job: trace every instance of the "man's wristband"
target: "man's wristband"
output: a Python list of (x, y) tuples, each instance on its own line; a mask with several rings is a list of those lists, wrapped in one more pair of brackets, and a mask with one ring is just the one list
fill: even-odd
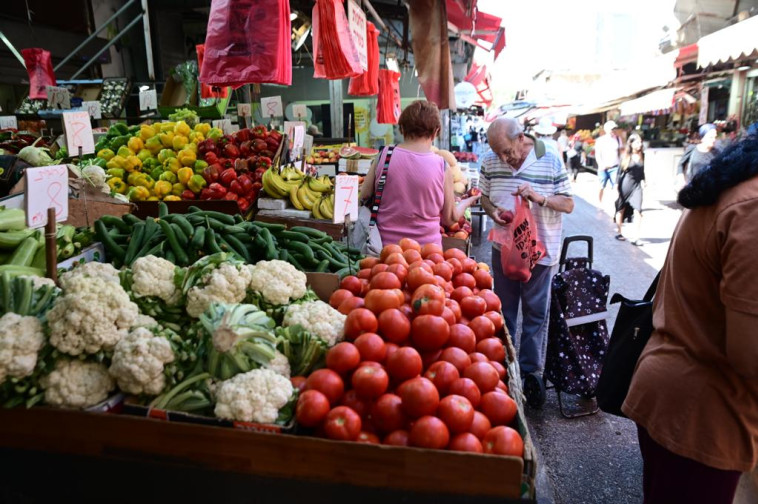
[(544, 197), (543, 201), (539, 203), (539, 206), (544, 207), (548, 206), (547, 205), (548, 200), (548, 196), (544, 196)]

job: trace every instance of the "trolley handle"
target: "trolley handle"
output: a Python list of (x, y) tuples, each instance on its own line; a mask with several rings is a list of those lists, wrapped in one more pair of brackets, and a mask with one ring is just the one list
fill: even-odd
[(591, 269), (593, 261), (593, 237), (586, 235), (573, 235), (565, 238), (563, 244), (559, 263), (562, 268), (567, 262), (567, 254), (569, 245), (574, 242), (586, 242), (588, 251), (587, 253), (588, 261), (588, 267)]

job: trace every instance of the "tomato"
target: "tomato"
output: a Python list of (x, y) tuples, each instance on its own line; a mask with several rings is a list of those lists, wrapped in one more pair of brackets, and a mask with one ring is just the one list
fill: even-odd
[(404, 430), (396, 430), (387, 435), (383, 440), (382, 443), (386, 445), (397, 446), (409, 446), (409, 435), (408, 431)]
[(441, 262), (434, 265), (433, 269), (433, 273), (441, 277), (448, 282), (452, 280), (453, 274), (453, 266), (446, 262)]
[(417, 261), (421, 261), (422, 259), (421, 255), (419, 251), (414, 249), (408, 249), (403, 252), (403, 256), (409, 265)]
[(409, 319), (409, 323), (412, 318), (413, 318), (414, 314), (412, 307), (408, 303), (404, 303), (399, 309), (403, 315), (404, 315)]
[(461, 286), (463, 287), (456, 287), (451, 294), (450, 298), (454, 300), (460, 304), (463, 301), (461, 300), (475, 296), (469, 287)]
[(495, 390), (500, 390), (505, 392), (508, 393), (508, 387), (503, 381), (499, 381), (497, 385)]
[(370, 269), (377, 264), (381, 262), (379, 258), (373, 257), (366, 257), (362, 259), (361, 259), (359, 263), (360, 270), (361, 269)]
[(487, 356), (490, 361), (501, 362), (505, 362), (505, 349), (500, 339), (494, 337), (481, 340), (477, 344), (476, 350), (481, 353)]
[(436, 253), (432, 253), (425, 258), (431, 261), (436, 265), (441, 263), (444, 262), (444, 257), (440, 254)]
[(429, 415), (420, 418), (414, 423), (410, 431), (409, 438), (409, 445), (417, 447), (433, 449), (443, 449), (449, 444), (450, 436), (449, 430), (444, 423), (439, 418)]
[(471, 296), (462, 299), (460, 303), (462, 315), (470, 319), (474, 319), (476, 317), (484, 314), (486, 310), (486, 303), (483, 298), (476, 296)]
[(450, 308), (446, 307), (444, 307), (442, 315), (441, 315), (444, 320), (449, 324), (447, 325), (454, 325), (456, 322), (456, 317), (454, 313)]
[(357, 440), (360, 433), (362, 424), (360, 416), (356, 412), (350, 408), (345, 406), (337, 406), (327, 414), (324, 425), (324, 432), (329, 439), (348, 441), (353, 441)]
[(425, 284), (435, 284), (435, 280), (433, 274), (421, 266), (410, 269), (406, 279), (406, 282), (408, 289), (414, 291)]
[(385, 393), (389, 384), (389, 376), (383, 368), (372, 366), (361, 366), (352, 375), (351, 381), (353, 388), (359, 397), (370, 399), (376, 398)]
[(493, 311), (487, 311), (484, 315), (492, 321), (495, 328), (495, 333), (498, 334), (503, 330), (504, 325), (504, 321), (503, 317), (499, 312)]
[(344, 374), (358, 367), (361, 360), (361, 355), (358, 348), (352, 343), (343, 341), (328, 350), (326, 357), (326, 367), (340, 374)]
[(386, 341), (397, 343), (405, 342), (410, 334), (411, 328), (411, 323), (407, 316), (402, 313), (399, 309), (388, 309), (381, 312), (378, 318), (378, 327), (379, 333), (383, 336)]
[(492, 289), (493, 285), (493, 278), (489, 272), (482, 270), (477, 269), (473, 273), (474, 278), (476, 282), (476, 286), (480, 289)]
[(364, 361), (383, 362), (386, 357), (386, 348), (384, 340), (377, 334), (373, 333), (364, 333), (354, 340), (354, 345), (360, 353), (360, 360)]
[(494, 292), (488, 288), (481, 289), (477, 295), (485, 300), (487, 306), (486, 311), (494, 311), (499, 313), (502, 307), (501, 301), (498, 295)]
[(473, 352), (469, 354), (470, 359), (472, 363), (477, 362), (489, 362), (489, 359), (483, 354), (479, 352)]
[(462, 261), (468, 257), (465, 252), (459, 249), (455, 248), (451, 248), (444, 251), (443, 255), (446, 260), (449, 260), (454, 258), (458, 260), (458, 261)]
[(479, 439), (483, 439), (486, 434), (492, 427), (490, 420), (483, 413), (479, 411), (475, 411), (473, 420), (471, 425), (469, 431)]
[(461, 273), (453, 277), (453, 284), (455, 288), (459, 287), (464, 286), (472, 289), (476, 287), (476, 282), (474, 278), (471, 274), (467, 273)]
[(498, 372), (498, 374), (501, 379), (501, 380), (505, 379), (507, 371), (503, 364), (501, 362), (503, 361), (489, 361), (490, 365), (492, 365)]
[(379, 432), (388, 433), (404, 428), (408, 420), (402, 408), (402, 400), (398, 395), (387, 393), (379, 397), (373, 405), (371, 409), (371, 418), (373, 424)]
[(473, 274), (477, 269), (477, 264), (475, 260), (471, 258), (467, 257), (461, 261), (463, 270), (464, 273)]
[(416, 240), (409, 238), (403, 238), (397, 243), (403, 251), (412, 250), (421, 251), (421, 246)]
[(426, 284), (415, 289), (411, 301), (411, 305), (415, 313), (422, 315), (441, 315), (445, 306), (445, 292), (441, 287), (430, 284)]
[(438, 390), (441, 396), (443, 396), (447, 394), (451, 384), (461, 376), (458, 370), (452, 363), (445, 361), (437, 361), (430, 366), (424, 374), (425, 377), (434, 383)]
[(356, 309), (364, 306), (365, 302), (363, 298), (354, 296), (343, 301), (342, 304), (338, 307), (338, 311), (343, 314), (347, 315)]
[(330, 403), (328, 398), (322, 393), (317, 390), (307, 390), (299, 396), (296, 407), (296, 417), (298, 424), (307, 427), (314, 427), (322, 422), (326, 417), (330, 410)]
[(456, 347), (460, 349), (465, 353), (468, 354), (476, 350), (476, 338), (474, 332), (468, 326), (461, 324), (453, 324), (450, 328), (450, 336), (447, 345), (450, 347)]
[(466, 397), (475, 409), (478, 406), (481, 398), (481, 393), (478, 387), (474, 381), (468, 378), (460, 378), (454, 381), (450, 386), (448, 390), (448, 394), (454, 394)]
[(361, 292), (360, 296), (363, 297), (367, 294), (370, 288), (370, 281), (367, 279), (360, 279), (361, 283)]
[(457, 370), (461, 373), (471, 364), (471, 360), (464, 350), (457, 347), (449, 347), (444, 349), (440, 356), (440, 360), (448, 362), (455, 366)]
[(346, 300), (354, 296), (352, 292), (346, 289), (338, 289), (329, 297), (329, 305), (336, 309)]
[(429, 379), (422, 377), (416, 377), (405, 382), (398, 388), (397, 393), (401, 397), (404, 412), (411, 418), (418, 418), (427, 415), (432, 415), (436, 412), (440, 399), (438, 390)]
[(471, 319), (468, 326), (474, 331), (477, 341), (478, 342), (488, 338), (494, 337), (495, 333), (495, 327), (492, 321), (488, 317), (481, 315)]
[(448, 340), (450, 327), (448, 323), (442, 317), (433, 315), (422, 315), (415, 317), (411, 324), (411, 339), (415, 347), (420, 350), (434, 350), (442, 348)]
[(386, 368), (392, 378), (397, 382), (404, 381), (416, 377), (421, 373), (423, 364), (421, 356), (416, 349), (408, 346), (404, 346), (399, 348), (386, 357)]
[(394, 253), (398, 253), (403, 254), (403, 249), (399, 245), (395, 244), (390, 244), (385, 246), (384, 246), (380, 254), (379, 258), (382, 263), (386, 260), (388, 256)]
[(359, 364), (358, 368), (364, 367), (365, 366), (384, 369), (384, 367), (381, 363), (373, 361), (363, 361)]
[[(364, 307), (377, 315), (381, 314), (383, 311), (391, 309), (397, 309), (403, 304), (404, 296), (401, 290), (396, 288), (380, 289), (376, 288), (369, 291), (364, 298)], [(394, 276), (393, 274), (387, 273), (389, 275)]]
[(391, 264), (388, 269), (387, 272), (394, 274), (400, 281), (402, 285), (407, 277), (408, 271), (408, 267), (407, 263), (401, 264), (397, 263), (395, 264)]
[(455, 317), (456, 321), (459, 321), (462, 316), (462, 312), (460, 306), (458, 302), (452, 299), (445, 299), (445, 306), (451, 309)]
[(519, 457), (523, 457), (523, 440), (517, 431), (509, 427), (503, 426), (499, 426), (491, 429), (485, 436), (483, 440), (483, 445), (484, 453), (502, 455), (506, 455)]
[(421, 353), (423, 369), (425, 370), (433, 364), (438, 361), (441, 354), (441, 348), (436, 350), (426, 351)]
[(457, 451), (479, 453), (483, 453), (483, 448), (479, 439), (473, 434), (469, 432), (459, 433), (452, 438), (448, 446), (448, 450)]
[(380, 440), (377, 435), (369, 432), (361, 431), (356, 441), (359, 443), (376, 444), (380, 444)]
[(290, 378), (291, 383), (293, 387), (299, 390), (299, 392), (303, 392), (304, 389), (305, 391), (306, 377), (302, 376), (294, 376)]
[(362, 419), (366, 419), (370, 413), (371, 403), (370, 399), (359, 397), (355, 390), (348, 390), (343, 396), (342, 400), (340, 401), (340, 405), (349, 407), (357, 413)]
[(495, 388), (499, 380), (499, 375), (496, 369), (487, 362), (474, 362), (463, 371), (463, 376), (472, 379), (477, 385), (482, 393), (489, 392)]
[(362, 279), (366, 279), (366, 280), (370, 279), (371, 275), (371, 269), (367, 268), (359, 270), (357, 274), (356, 273), (357, 278)]
[(389, 358), (390, 355), (400, 347), (396, 344), (391, 342), (387, 342), (386, 344), (385, 342), (386, 354), (386, 358)]
[(455, 433), (468, 432), (473, 421), (474, 413), (474, 409), (469, 400), (465, 397), (453, 394), (445, 397), (441, 400), (437, 411), (437, 415), (446, 425), (451, 433)]
[(328, 369), (320, 369), (313, 372), (307, 379), (305, 389), (308, 390), (317, 390), (323, 393), (329, 400), (332, 405), (337, 404), (344, 392), (344, 383), (341, 377), (335, 371)]
[(427, 258), (422, 260), (424, 261), (423, 262), (431, 268), (433, 272), (433, 268), (436, 263), (433, 261)]
[(409, 273), (411, 269), (421, 268), (427, 271), (428, 273), (433, 274), (433, 270), (432, 265), (426, 263), (428, 262), (422, 260), (411, 263), (409, 266)]
[(409, 265), (404, 256), (403, 253), (392, 253), (385, 259), (384, 263), (391, 266), (396, 265), (400, 265), (406, 267)]
[(430, 255), (436, 253), (443, 256), (443, 251), (441, 246), (437, 244), (433, 243), (427, 243), (422, 246), (420, 251), (423, 258), (426, 259)]
[(387, 272), (389, 266), (383, 263), (379, 263), (377, 264), (371, 268), (371, 278), (372, 278), (380, 273)]
[(370, 287), (373, 291), (373, 289), (399, 289), (402, 285), (399, 278), (394, 274), (387, 271), (382, 271), (384, 272), (379, 272), (373, 275), (370, 281)]
[(341, 280), (340, 284), (340, 288), (347, 290), (353, 294), (357, 296), (361, 293), (361, 286), (360, 279), (355, 276), (347, 276)]
[(462, 268), (462, 264), (460, 260), (456, 258), (451, 258), (453, 259), (449, 259), (445, 262), (448, 262), (453, 268), (453, 276), (457, 275), (463, 272)]
[(349, 313), (346, 318), (344, 331), (346, 339), (350, 340), (354, 340), (361, 334), (365, 332), (376, 332), (378, 328), (378, 322), (376, 316), (369, 310), (365, 308), (357, 308)]
[(491, 391), (484, 394), (481, 399), (479, 407), (482, 412), (486, 415), (493, 425), (506, 425), (511, 423), (517, 414), (517, 406), (515, 401), (507, 394), (500, 392)]

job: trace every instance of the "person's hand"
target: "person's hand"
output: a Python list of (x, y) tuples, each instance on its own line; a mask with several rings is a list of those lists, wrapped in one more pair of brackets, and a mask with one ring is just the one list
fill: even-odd
[(529, 183), (524, 183), (518, 187), (517, 191), (512, 193), (515, 196), (519, 196), (533, 202), (540, 203), (544, 197), (535, 192)]
[(506, 210), (502, 208), (498, 207), (493, 215), (490, 216), (495, 224), (504, 227), (511, 223), (514, 216), (512, 211)]
[(476, 195), (468, 197), (461, 200), (461, 203), (465, 209), (466, 208), (469, 207), (475, 203), (481, 198), (481, 194)]

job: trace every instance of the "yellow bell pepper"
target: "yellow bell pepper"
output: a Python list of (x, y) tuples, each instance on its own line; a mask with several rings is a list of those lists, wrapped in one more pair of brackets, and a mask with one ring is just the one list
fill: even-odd
[(180, 201), (182, 200), (180, 196), (172, 194), (171, 194), (164, 197), (163, 201)]
[(132, 153), (136, 154), (144, 148), (144, 144), (141, 138), (137, 137), (133, 137), (128, 140), (127, 146)]
[(194, 174), (193, 169), (188, 167), (184, 167), (179, 169), (177, 173), (178, 180), (182, 185), (187, 185), (190, 179)]
[(146, 174), (139, 172), (134, 171), (136, 172), (131, 172), (127, 177), (127, 183), (131, 186), (136, 186), (141, 184), (138, 184), (139, 180), (146, 176)]
[(108, 179), (107, 183), (110, 189), (114, 192), (120, 194), (124, 194), (128, 188), (125, 182), (121, 179), (117, 177), (112, 178)]
[(172, 146), (175, 151), (179, 151), (183, 149), (189, 142), (188, 137), (181, 135), (175, 135), (172, 140)]
[(199, 132), (191, 132), (189, 136), (189, 139), (191, 143), (199, 143), (203, 141), (205, 139), (203, 134)]
[(173, 146), (173, 141), (174, 135), (173, 131), (169, 131), (165, 133), (162, 133), (159, 137), (163, 146), (168, 149), (171, 149)]
[(183, 150), (178, 153), (178, 159), (182, 166), (188, 167), (193, 166), (197, 159), (195, 152), (188, 148)]
[(150, 158), (152, 156), (151, 152), (147, 149), (142, 148), (136, 155), (138, 159), (144, 163), (146, 159)]
[(139, 134), (139, 138), (144, 142), (156, 135), (154, 128), (152, 126), (144, 124), (140, 126)]
[[(166, 181), (172, 184), (176, 183), (178, 179), (176, 174), (170, 171), (163, 171), (158, 178), (161, 180)], [(181, 172), (181, 169), (178, 171)], [(155, 176), (151, 175), (152, 176), (155, 178)]]
[(124, 169), (126, 168), (127, 162), (125, 157), (117, 155), (107, 161), (106, 166), (107, 169), (117, 168)]
[(164, 171), (170, 171), (176, 174), (182, 166), (178, 158), (171, 158), (163, 163)]
[(208, 132), (204, 133), (207, 138), (211, 138), (215, 140), (219, 139), (219, 138), (223, 137), (223, 133), (221, 129), (217, 128), (210, 128)]
[(172, 189), (171, 194), (176, 196), (180, 196), (187, 188), (186, 186), (180, 183), (176, 183), (172, 185)]
[(194, 131), (201, 133), (206, 137), (211, 128), (211, 125), (208, 123), (199, 123), (194, 126)]
[(160, 123), (155, 123), (152, 125), (153, 133), (154, 131), (154, 136), (156, 136), (162, 132), (162, 123), (158, 122)]
[(159, 153), (157, 157), (159, 162), (163, 165), (168, 159), (177, 157), (176, 156), (176, 154), (173, 150), (169, 149), (162, 149)]
[(188, 149), (192, 151), (192, 152), (196, 154), (197, 152), (197, 144), (195, 143), (189, 143), (186, 147), (186, 149)]
[(175, 122), (162, 122), (164, 123), (160, 123), (161, 127), (161, 132), (172, 132), (172, 134), (176, 124)]
[(143, 201), (147, 200), (150, 196), (149, 191), (146, 187), (138, 186), (134, 186), (128, 192), (127, 196), (130, 201)]
[(115, 153), (110, 149), (101, 149), (101, 150), (97, 152), (97, 157), (106, 160), (104, 161), (108, 161), (111, 159), (115, 156)]
[(174, 128), (174, 133), (178, 135), (184, 136), (188, 136), (191, 130), (187, 123), (183, 121), (178, 121), (180, 122), (177, 122)]
[(158, 197), (161, 198), (170, 194), (172, 189), (172, 183), (165, 181), (159, 181), (154, 184), (153, 190), (153, 194)]
[(144, 187), (148, 189), (152, 189), (154, 187), (155, 183), (154, 179), (148, 175), (145, 174), (143, 177), (141, 177), (137, 180), (135, 185)]
[(127, 146), (122, 146), (117, 150), (117, 155), (127, 158), (129, 156), (135, 154), (135, 153), (130, 150)]
[(124, 167), (129, 172), (137, 170), (138, 171), (142, 166), (142, 162), (136, 155), (131, 155), (126, 159), (126, 163)]
[(158, 155), (158, 154), (163, 148), (163, 144), (158, 136), (153, 136), (146, 141), (145, 144), (146, 149), (154, 156)]
[(160, 198), (156, 196), (149, 196), (147, 199), (147, 201), (160, 201)]

